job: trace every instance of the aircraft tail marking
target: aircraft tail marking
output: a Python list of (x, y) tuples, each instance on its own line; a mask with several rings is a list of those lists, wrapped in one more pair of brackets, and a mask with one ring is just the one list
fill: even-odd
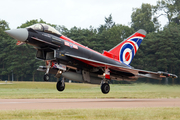
[(119, 44), (107, 52), (108, 51), (104, 51), (103, 55), (107, 56), (108, 57), (112, 58), (120, 62), (124, 63), (128, 65), (130, 64), (138, 49), (143, 39), (146, 35), (146, 31), (145, 31), (142, 29), (139, 30), (131, 36), (125, 40), (123, 41)]

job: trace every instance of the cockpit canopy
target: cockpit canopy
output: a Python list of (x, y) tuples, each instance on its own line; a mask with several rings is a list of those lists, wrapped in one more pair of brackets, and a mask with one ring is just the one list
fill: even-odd
[(40, 31), (44, 32), (49, 33), (60, 35), (62, 34), (54, 28), (49, 25), (41, 23), (37, 23), (39, 24), (35, 24), (31, 26), (27, 27), (28, 28), (32, 28), (34, 30)]

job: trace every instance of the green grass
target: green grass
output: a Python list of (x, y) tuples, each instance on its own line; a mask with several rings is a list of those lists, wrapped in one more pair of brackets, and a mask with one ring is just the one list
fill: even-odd
[[(9, 99), (13, 98), (17, 99), (18, 98), (33, 98), (31, 99), (46, 98), (180, 98), (180, 86), (155, 85), (147, 84), (130, 84), (124, 85), (125, 84), (111, 85), (111, 89), (110, 93), (106, 95), (102, 94), (99, 85), (95, 85), (79, 83), (66, 83), (66, 89), (62, 92), (58, 92), (56, 89), (56, 82), (13, 82), (13, 84), (0, 84), (0, 99), (5, 98)], [(60, 120), (58, 119), (65, 120), (69, 119), (74, 120), (90, 120), (94, 119), (99, 120), (140, 120), (167, 120), (172, 119), (170, 120), (175, 120), (180, 118), (180, 107), (171, 108), (173, 107), (165, 107), (163, 108), (117, 108), (95, 109), (70, 109), (60, 110), (62, 109), (54, 110), (0, 110), (0, 120), (20, 120), (18, 119), (25, 120)]]
[(29, 98), (36, 99), (40, 98), (44, 99), (49, 98), (180, 98), (180, 86), (176, 85), (172, 86), (164, 85), (141, 84), (120, 84), (114, 85), (112, 84), (110, 85), (111, 89), (109, 93), (105, 94), (101, 93), (100, 86), (101, 85), (97, 85), (78, 83), (66, 83), (66, 87), (64, 91), (59, 93), (56, 89), (56, 83), (54, 82), (13, 82), (13, 84), (0, 84), (0, 98), (3, 99), (13, 99), (11, 98), (17, 99), (21, 98), (22, 99)]
[(0, 111), (0, 119), (3, 120), (3, 119), (8, 120), (20, 120), (18, 119), (25, 120), (68, 120), (66, 119), (75, 120), (79, 119), (82, 120), (171, 120), (176, 120), (180, 119), (180, 108), (124, 108), (126, 109), (121, 108), (117, 109), (109, 108), (107, 109), (76, 109), (56, 110), (16, 110)]

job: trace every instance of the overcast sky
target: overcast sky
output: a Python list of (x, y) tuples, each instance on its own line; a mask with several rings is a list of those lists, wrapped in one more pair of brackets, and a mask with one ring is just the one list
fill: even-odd
[[(45, 22), (53, 24), (62, 25), (63, 25), (69, 29), (75, 26), (83, 28), (89, 28), (89, 26), (94, 26), (92, 27), (96, 28), (100, 26), (100, 24), (104, 24), (104, 18), (110, 16), (108, 15), (112, 14), (113, 21), (116, 23), (125, 25), (129, 25), (131, 21), (131, 16), (133, 8), (140, 8), (143, 2), (144, 3), (149, 3), (152, 5), (156, 5), (156, 4), (158, 0), (0, 0), (1, 5), (0, 10), (0, 19), (8, 22), (11, 29), (15, 29), (16, 28), (27, 21), (27, 20), (38, 19), (42, 18)], [(162, 19), (160, 23), (165, 24), (166, 21)]]

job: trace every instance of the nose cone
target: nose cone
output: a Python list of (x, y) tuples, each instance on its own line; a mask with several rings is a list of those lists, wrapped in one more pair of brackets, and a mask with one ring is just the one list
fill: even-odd
[(20, 29), (6, 30), (5, 32), (10, 36), (19, 41), (24, 42), (27, 40), (28, 36), (28, 32), (26, 28), (22, 28)]

